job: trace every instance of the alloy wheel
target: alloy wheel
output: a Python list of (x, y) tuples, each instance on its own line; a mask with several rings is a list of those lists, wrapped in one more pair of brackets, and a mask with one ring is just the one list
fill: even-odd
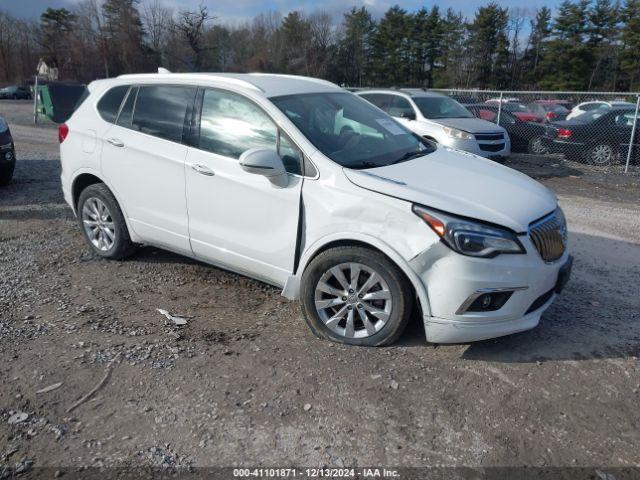
[(109, 210), (103, 201), (96, 197), (90, 197), (84, 203), (82, 210), (82, 222), (87, 236), (95, 248), (101, 251), (105, 252), (111, 249), (115, 242), (116, 237), (113, 219)]
[(320, 277), (315, 290), (315, 308), (322, 322), (335, 333), (346, 338), (364, 338), (374, 335), (382, 329), (390, 317), (392, 306), (392, 299), (391, 292), (387, 283), (380, 274), (370, 267), (360, 263), (350, 262), (336, 265), (328, 270)]
[(591, 151), (591, 159), (593, 164), (598, 165), (607, 165), (612, 161), (613, 157), (613, 150), (611, 146), (605, 144), (601, 144), (594, 147)]
[(541, 155), (546, 154), (548, 153), (548, 149), (544, 144), (542, 137), (538, 136), (531, 140), (530, 149), (531, 153)]

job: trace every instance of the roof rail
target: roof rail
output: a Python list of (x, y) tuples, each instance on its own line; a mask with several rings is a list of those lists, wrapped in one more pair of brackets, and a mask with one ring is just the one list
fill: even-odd
[(127, 74), (120, 75), (116, 78), (123, 79), (141, 79), (150, 78), (148, 79), (168, 77), (174, 80), (177, 79), (194, 79), (206, 77), (210, 78), (214, 80), (248, 88), (264, 93), (263, 89), (249, 81), (230, 76), (224, 74), (208, 73), (157, 73)]

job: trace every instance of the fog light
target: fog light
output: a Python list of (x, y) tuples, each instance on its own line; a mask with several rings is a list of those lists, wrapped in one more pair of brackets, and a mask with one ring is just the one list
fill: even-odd
[(468, 307), (467, 311), (472, 312), (495, 311), (501, 308), (506, 303), (513, 293), (511, 290), (507, 292), (499, 292), (482, 294)]
[(14, 157), (12, 152), (10, 151), (5, 153), (5, 158), (7, 161), (12, 161)]
[(492, 300), (491, 295), (487, 294), (486, 294), (482, 295), (479, 299), (481, 304), (482, 309), (487, 310), (491, 305)]
[(467, 298), (455, 313), (458, 315), (462, 315), (468, 312), (487, 312), (496, 311), (503, 307), (515, 291), (525, 290), (529, 287), (523, 286), (522, 287), (490, 288), (478, 290)]

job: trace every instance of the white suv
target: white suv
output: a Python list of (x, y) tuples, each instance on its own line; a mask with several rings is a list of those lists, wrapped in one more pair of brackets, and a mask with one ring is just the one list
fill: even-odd
[(357, 91), (356, 94), (372, 103), (393, 117), (398, 121), (417, 134), (442, 145), (496, 160), (502, 160), (510, 155), (511, 147), (509, 135), (504, 128), (494, 123), (477, 118), (465, 107), (453, 99), (440, 93), (418, 89), (381, 89)]
[(318, 336), (347, 344), (382, 345), (396, 341), (415, 310), (422, 314), (428, 341), (445, 343), (478, 340), (532, 329), (568, 279), (571, 260), (566, 251), (566, 225), (553, 193), (527, 176), (493, 162), (427, 142), (366, 101), (327, 82), (310, 78), (257, 74), (147, 74), (91, 82), (88, 95), (67, 123), (60, 126), (63, 195), (77, 216), (88, 245), (100, 256), (119, 260), (131, 254), (137, 245), (154, 245), (282, 287), (284, 297), (300, 300), (307, 323)]

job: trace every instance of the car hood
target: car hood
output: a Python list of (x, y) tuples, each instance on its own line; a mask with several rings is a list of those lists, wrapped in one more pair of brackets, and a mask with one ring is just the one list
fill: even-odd
[(499, 133), (504, 132), (502, 128), (493, 123), (481, 119), (475, 118), (444, 118), (432, 119), (431, 121), (435, 122), (441, 125), (462, 130), (469, 133)]
[(419, 158), (394, 165), (364, 170), (344, 169), (344, 173), (351, 182), (363, 188), (454, 214), (481, 220), (506, 227), (517, 232), (527, 232), (530, 223), (553, 211), (557, 206), (557, 199), (552, 191), (520, 172), (472, 154), (439, 146), (435, 152)]

